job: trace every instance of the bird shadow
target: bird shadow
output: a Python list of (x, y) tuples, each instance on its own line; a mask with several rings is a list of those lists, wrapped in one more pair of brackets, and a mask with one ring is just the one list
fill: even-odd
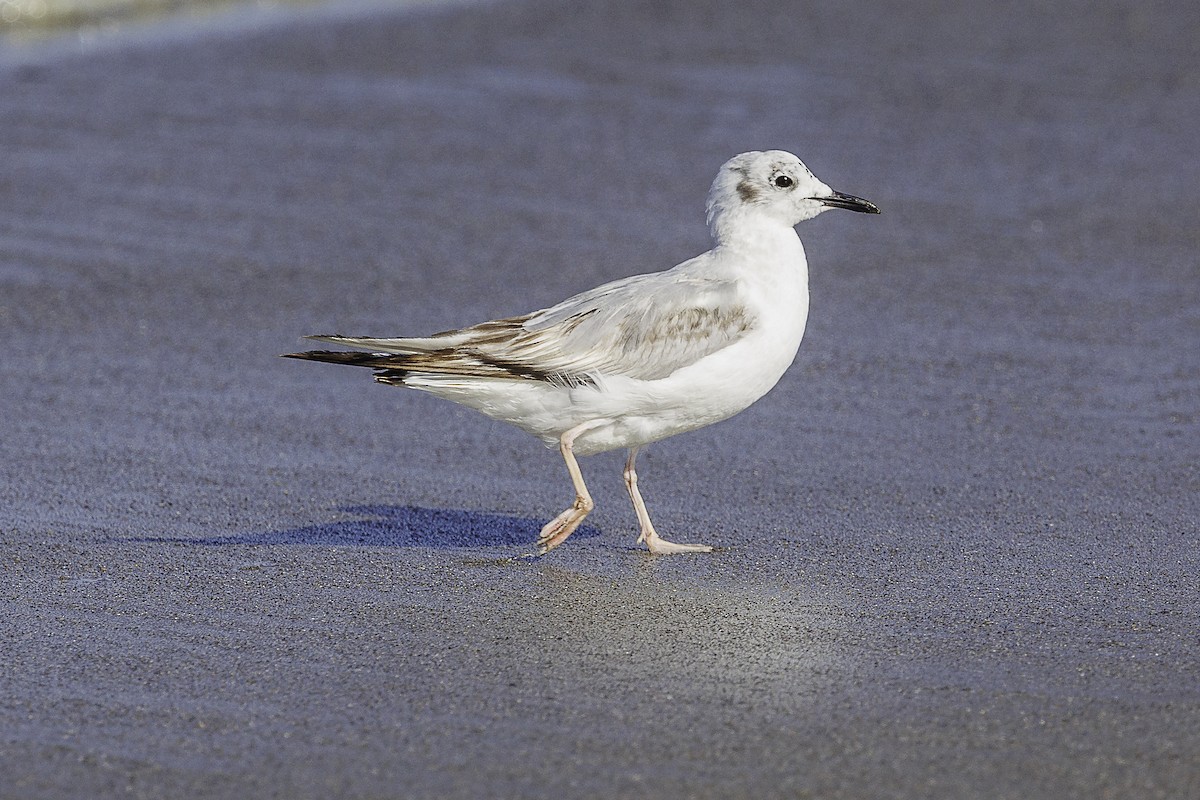
[[(523, 546), (531, 546), (536, 540), (545, 521), (456, 509), (443, 509), (389, 505), (355, 505), (341, 507), (336, 510), (353, 518), (276, 531), (262, 531), (220, 536), (198, 537), (144, 537), (133, 541), (149, 543), (178, 543), (207, 546), (249, 545), (339, 547), (402, 547), (442, 549)], [(573, 539), (600, 536), (599, 530), (591, 526), (581, 526), (573, 535)]]

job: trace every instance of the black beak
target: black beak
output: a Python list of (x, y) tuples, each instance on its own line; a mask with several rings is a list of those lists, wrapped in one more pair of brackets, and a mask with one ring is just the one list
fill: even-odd
[(810, 198), (830, 207), (840, 208), (863, 213), (879, 214), (880, 210), (875, 204), (862, 198), (834, 191), (831, 195), (824, 197), (816, 197)]

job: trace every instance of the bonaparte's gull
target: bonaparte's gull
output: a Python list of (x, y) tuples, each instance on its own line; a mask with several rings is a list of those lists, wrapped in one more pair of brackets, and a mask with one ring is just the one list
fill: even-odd
[(536, 544), (540, 555), (563, 543), (594, 506), (575, 457), (620, 448), (629, 448), (623, 476), (641, 527), (639, 539), (654, 554), (711, 551), (708, 545), (671, 543), (656, 533), (638, 489), (635, 459), (641, 446), (731, 417), (751, 405), (773, 387), (793, 360), (805, 330), (809, 302), (807, 260), (793, 226), (832, 208), (879, 214), (873, 202), (835, 191), (815, 177), (797, 157), (782, 150), (739, 154), (720, 167), (707, 198), (707, 223), (716, 246), (711, 250), (663, 272), (627, 277), (577, 295), (547, 309), (419, 338), (369, 338), (328, 335), (307, 337), (364, 351), (308, 351), (287, 357), (370, 367), (377, 382), (422, 390), (469, 407), (528, 432), (561, 451), (575, 489), (575, 502), (543, 528)]

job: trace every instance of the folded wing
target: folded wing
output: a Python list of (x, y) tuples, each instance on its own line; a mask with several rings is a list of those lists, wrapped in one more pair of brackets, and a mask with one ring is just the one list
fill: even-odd
[(740, 300), (734, 282), (692, 277), (666, 272), (623, 279), (580, 294), (552, 307), (528, 315), (492, 321), (423, 338), (390, 339), (320, 336), (310, 338), (373, 352), (367, 353), (308, 353), (295, 356), (367, 366), (392, 372), (394, 378), (413, 373), (487, 378), (540, 380), (563, 386), (593, 385), (600, 377), (617, 375), (646, 380), (661, 379), (741, 339), (755, 326), (755, 319)]

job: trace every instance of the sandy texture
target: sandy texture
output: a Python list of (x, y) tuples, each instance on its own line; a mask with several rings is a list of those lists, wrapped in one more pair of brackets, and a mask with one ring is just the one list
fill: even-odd
[[(143, 42), (88, 57), (32, 58), (0, 68), (0, 571), (0, 797), (456, 798), (1192, 798), (1200, 795), (1200, 224), (1200, 67), (1195, 3), (987, 4), (628, 3), (515, 3), (412, 13), (317, 14), (263, 29)], [(544, 306), (607, 279), (667, 267), (707, 248), (702, 199), (717, 165), (742, 149), (791, 148), (833, 187), (877, 201), (882, 217), (832, 212), (802, 227), (812, 265), (813, 311), (802, 355), (774, 392), (735, 420), (651, 447), (641, 461), (642, 487), (663, 535), (725, 547), (711, 557), (652, 558), (637, 550), (616, 453), (583, 461), (599, 507), (586, 530), (544, 560), (511, 562), (571, 497), (561, 461), (526, 436), (428, 396), (373, 385), (362, 371), (276, 359), (306, 333), (421, 334)]]

